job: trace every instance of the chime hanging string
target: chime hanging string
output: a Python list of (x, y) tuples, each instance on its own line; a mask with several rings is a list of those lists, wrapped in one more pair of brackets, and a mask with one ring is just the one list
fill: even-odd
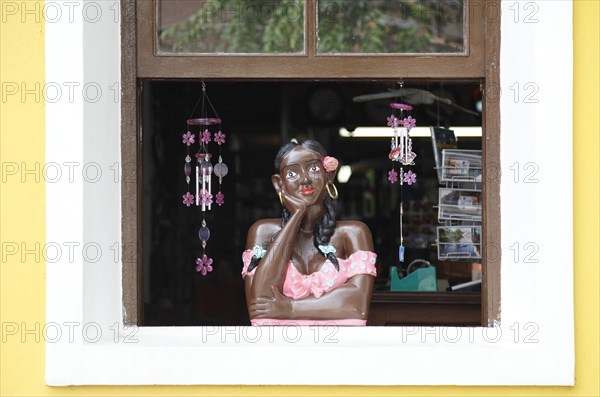
[(399, 218), (400, 239), (399, 254), (399, 261), (404, 263), (404, 257), (403, 234), (403, 184), (403, 168), (401, 165), (400, 170), (400, 195)]
[[(202, 82), (202, 94), (201, 117), (207, 119), (208, 117), (208, 113), (206, 107), (206, 103), (205, 105), (207, 95), (206, 94), (206, 86), (204, 82)], [(201, 192), (204, 196), (207, 192), (206, 185), (206, 177), (204, 171), (201, 166), (202, 184), (202, 188)], [(205, 222), (206, 200), (202, 200), (203, 225)], [(205, 145), (204, 139), (202, 139), (202, 149), (204, 153), (207, 153), (206, 143)], [(206, 126), (201, 125), (201, 129), (200, 133), (204, 135), (204, 129)], [(201, 162), (209, 160), (206, 158), (201, 158)], [(205, 244), (203, 244), (203, 253), (205, 248)]]
[[(204, 82), (202, 82), (203, 92), (203, 103), (202, 108), (205, 109), (204, 100), (206, 100), (214, 114), (217, 119), (221, 120), (221, 119), (218, 113), (214, 107), (210, 99), (206, 93), (206, 87)], [(219, 159), (221, 156), (221, 145), (219, 145)], [(222, 123), (219, 123), (219, 132), (221, 129)], [(208, 114), (205, 114), (204, 117), (208, 117)]]
[(400, 206), (399, 210), (400, 224), (400, 245), (403, 245), (403, 185), (401, 182), (400, 187)]
[[(208, 110), (205, 104), (205, 100), (210, 107), (210, 108), (217, 119), (221, 120), (219, 115), (215, 108), (206, 92), (206, 84), (202, 81), (203, 99), (202, 107), (205, 111), (204, 117), (208, 119)], [(212, 191), (211, 182), (211, 178), (209, 174), (208, 184), (209, 191)], [(219, 145), (219, 162), (221, 162), (221, 145)], [(219, 122), (219, 133), (221, 129), (221, 122)], [(208, 206), (209, 210), (211, 209), (210, 203)], [(206, 161), (211, 161), (207, 157)]]
[(198, 104), (202, 101), (201, 110), (202, 114), (202, 118), (207, 116), (207, 110), (205, 104), (205, 100), (209, 105), (212, 111), (213, 111), (217, 118), (220, 118), (210, 99), (206, 93), (206, 85), (204, 81), (202, 83), (202, 95), (197, 101), (194, 106), (193, 110), (188, 118), (192, 118), (193, 115), (197, 108)]
[[(199, 176), (199, 167), (200, 166), (196, 165), (195, 170), (196, 188), (196, 192), (195, 201), (197, 206), (201, 205), (200, 204)], [(188, 120), (193, 118), (194, 113), (196, 110), (198, 105), (203, 98), (204, 94), (203, 96), (199, 97), (196, 102), (189, 116), (188, 115)], [(199, 144), (201, 141), (201, 137), (202, 131), (199, 132), (198, 136)], [(202, 81), (203, 89), (205, 86), (204, 81), (203, 83)], [(187, 127), (189, 131), (189, 123)], [(188, 149), (188, 155), (189, 153), (189, 147)]]
[[(410, 141), (409, 137), (410, 129), (409, 127), (404, 126), (404, 140), (403, 138), (404, 144), (404, 158), (407, 159), (409, 158), (409, 154), (412, 149), (411, 145), (409, 145)], [(407, 116), (405, 117), (408, 117), (412, 115), (412, 110), (407, 110)], [(402, 96), (403, 94), (403, 86), (401, 89), (402, 91)], [(408, 105), (408, 98), (406, 98), (406, 101)]]
[[(196, 271), (201, 273), (203, 276), (212, 271), (212, 267), (213, 259), (206, 255), (207, 242), (210, 236), (210, 232), (207, 226), (206, 219), (206, 209), (210, 210), (212, 201), (211, 186), (212, 165), (210, 161), (210, 154), (206, 145), (211, 141), (209, 127), (210, 125), (217, 124), (216, 119), (218, 119), (219, 129), (222, 123), (218, 114), (206, 92), (206, 84), (202, 80), (202, 96), (198, 98), (187, 121), (188, 129), (188, 134), (191, 126), (200, 126), (200, 131), (198, 132), (199, 148), (195, 156), (197, 158), (196, 173), (196, 206), (202, 206), (202, 226), (199, 232), (199, 237), (202, 242), (202, 257), (196, 258)], [(219, 177), (226, 175), (227, 169), (224, 163), (219, 169)], [(219, 130), (218, 139), (219, 146), (224, 143), (224, 135)], [(194, 118), (194, 114), (201, 103), (200, 118)], [(221, 195), (217, 202), (220, 206), (224, 201)], [(209, 117), (209, 106), (215, 116)], [(219, 163), (221, 163), (220, 155), (219, 157)]]
[[(403, 234), (403, 184), (401, 180), (400, 182), (400, 194), (399, 217), (399, 222), (400, 238), (400, 242), (398, 254), (398, 258), (400, 262), (404, 262), (404, 257)], [(403, 169), (401, 166), (401, 170), (400, 174), (402, 178)]]
[[(202, 103), (201, 108), (202, 118), (208, 118), (208, 113), (205, 102), (207, 97), (206, 90), (206, 85), (204, 81), (202, 81)], [(206, 200), (202, 199), (202, 227), (206, 227)], [(207, 192), (206, 185), (206, 177), (204, 171), (201, 166), (202, 182), (202, 193), (204, 196)], [(202, 247), (203, 255), (207, 254), (206, 253), (206, 241), (202, 240)], [(204, 153), (208, 153), (204, 139), (202, 139), (202, 149)], [(200, 134), (204, 134), (204, 130), (205, 126), (201, 126)], [(205, 161), (209, 161), (208, 156), (202, 160)]]
[[(201, 113), (201, 117), (205, 119), (209, 118), (208, 117), (208, 111), (206, 107), (206, 101), (207, 97), (206, 90), (206, 85), (203, 81), (202, 84), (202, 98)], [(206, 144), (205, 143), (203, 139), (202, 142), (202, 148), (205, 153), (207, 152)], [(202, 134), (204, 133), (204, 128), (209, 128), (206, 126), (202, 125), (201, 127), (202, 131), (199, 132)]]
[[(402, 209), (403, 203), (403, 168), (401, 165), (400, 170), (400, 226), (400, 245), (403, 246), (403, 207)], [(403, 84), (403, 80), (400, 80), (398, 83), (400, 87), (400, 101), (404, 100)], [(404, 116), (402, 108), (400, 110), (400, 117)], [(405, 143), (404, 140), (401, 139), (402, 142)], [(406, 150), (406, 147), (403, 149)]]
[[(399, 248), (398, 257), (400, 262), (404, 261), (403, 233), (403, 168), (401, 165), (399, 174), (400, 182), (400, 195), (399, 218), (400, 244)], [(400, 101), (404, 100), (403, 86), (403, 82), (402, 80), (397, 83), (400, 85)], [(403, 111), (404, 110), (400, 109), (400, 117), (404, 116), (403, 115)], [(396, 133), (396, 146), (398, 143), (398, 137)], [(401, 140), (401, 142), (405, 140)], [(406, 150), (406, 148), (403, 149)]]
[(210, 99), (206, 93), (206, 86), (204, 82), (202, 83), (203, 91), (203, 109), (204, 107), (204, 99), (206, 99), (206, 100), (210, 106), (211, 110), (212, 110), (216, 117), (220, 119), (220, 117), (217, 112), (212, 103)]
[(202, 81), (202, 95), (196, 102), (188, 118), (189, 119), (193, 118), (193, 115), (196, 110), (199, 103), (202, 102), (201, 107), (201, 118), (208, 118), (208, 110), (206, 106), (207, 102), (210, 107), (216, 118), (221, 119), (218, 113), (214, 107), (211, 101), (206, 92), (206, 85), (204, 81)]
[[(205, 84), (206, 83), (202, 82), (203, 94), (203, 96), (199, 97), (194, 106), (188, 118), (189, 119), (191, 119), (192, 118), (195, 111), (196, 111), (197, 107), (201, 100), (203, 100), (205, 88)], [(202, 107), (203, 109), (203, 106)]]
[[(402, 143), (403, 147), (403, 156), (406, 160), (408, 157), (408, 130), (405, 126), (401, 131), (402, 131), (402, 135), (400, 139)], [(400, 99), (403, 100), (405, 99), (403, 88), (403, 84), (404, 84), (403, 80), (401, 80), (397, 83), (400, 85)], [(404, 118), (404, 110), (400, 108), (400, 116), (403, 121)], [(400, 177), (402, 182), (403, 173), (401, 173)], [(401, 166), (401, 170), (403, 170), (402, 168)]]
[[(401, 102), (404, 101), (403, 82), (403, 80), (399, 80), (398, 83), (400, 87), (400, 97), (399, 97)], [(400, 116), (398, 119), (400, 123), (402, 122), (404, 114), (403, 113), (403, 109), (400, 109)], [(401, 169), (400, 178), (401, 186), (402, 184), (402, 166)], [(404, 141), (401, 136), (400, 138), (400, 142), (403, 143)], [(396, 138), (396, 144), (398, 144), (398, 135)], [(402, 135), (402, 134), (403, 133), (399, 134)]]

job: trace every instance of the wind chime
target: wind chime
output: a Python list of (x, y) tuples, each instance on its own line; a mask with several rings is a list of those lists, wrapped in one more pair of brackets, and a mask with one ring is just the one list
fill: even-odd
[[(207, 225), (206, 218), (206, 212), (211, 210), (213, 202), (212, 185), (212, 173), (219, 178), (219, 190), (215, 197), (216, 204), (221, 207), (224, 203), (224, 196), (221, 191), (222, 179), (228, 174), (228, 166), (222, 161), (221, 148), (225, 142), (226, 136), (221, 130), (222, 121), (213, 106), (206, 92), (206, 84), (202, 82), (201, 113), (201, 118), (192, 118), (199, 101), (196, 104), (187, 122), (187, 132), (183, 134), (182, 141), (188, 150), (185, 159), (184, 172), (187, 185), (187, 192), (183, 196), (183, 204), (188, 207), (195, 205), (202, 208), (202, 221), (198, 236), (202, 243), (202, 255), (196, 259), (196, 271), (204, 276), (213, 270), (213, 259), (206, 255), (206, 248), (210, 235), (210, 230)], [(218, 162), (213, 166), (211, 162), (212, 155), (208, 146), (211, 141), (218, 145)], [(189, 153), (193, 150), (192, 145), (196, 142), (197, 138), (198, 148), (194, 155), (196, 162), (195, 168), (193, 173), (192, 158)], [(195, 195), (191, 193), (190, 183), (192, 182), (192, 173), (195, 179)]]
[[(402, 187), (405, 183), (409, 185), (416, 183), (416, 175), (412, 170), (404, 171), (404, 166), (413, 166), (416, 155), (412, 150), (412, 141), (410, 137), (410, 130), (416, 126), (416, 120), (411, 116), (412, 106), (408, 104), (391, 102), (390, 107), (394, 110), (391, 116), (387, 118), (387, 125), (393, 129), (393, 135), (391, 139), (391, 149), (388, 156), (392, 163), (392, 170), (388, 172), (388, 180), (392, 183), (399, 182), (401, 191), (400, 214), (400, 244), (398, 254), (400, 263), (404, 261), (403, 230), (402, 231), (403, 217)], [(395, 162), (401, 163), (399, 173), (395, 168)], [(397, 117), (397, 111), (400, 111)]]

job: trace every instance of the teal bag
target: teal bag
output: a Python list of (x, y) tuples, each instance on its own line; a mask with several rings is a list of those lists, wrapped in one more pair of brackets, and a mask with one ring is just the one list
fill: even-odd
[(436, 270), (434, 266), (430, 266), (417, 269), (412, 272), (404, 278), (399, 277), (397, 265), (390, 268), (391, 276), (390, 291), (421, 291), (425, 292), (428, 291), (433, 292), (437, 291)]

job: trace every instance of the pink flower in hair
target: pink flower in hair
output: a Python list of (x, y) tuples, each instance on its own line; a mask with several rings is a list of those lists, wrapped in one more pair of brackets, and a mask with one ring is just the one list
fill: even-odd
[(327, 156), (323, 158), (323, 164), (324, 168), (327, 172), (331, 172), (336, 170), (339, 164), (339, 162), (335, 157)]

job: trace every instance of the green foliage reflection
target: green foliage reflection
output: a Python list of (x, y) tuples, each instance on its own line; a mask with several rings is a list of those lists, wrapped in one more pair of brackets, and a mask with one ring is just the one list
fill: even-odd
[[(464, 51), (463, 21), (464, 17), (463, 0), (320, 0), (318, 4), (318, 53), (460, 53)], [(259, 1), (255, 0), (213, 0), (205, 2), (198, 11), (186, 19), (160, 32), (160, 50), (181, 53), (300, 53), (304, 51), (304, 0)]]

